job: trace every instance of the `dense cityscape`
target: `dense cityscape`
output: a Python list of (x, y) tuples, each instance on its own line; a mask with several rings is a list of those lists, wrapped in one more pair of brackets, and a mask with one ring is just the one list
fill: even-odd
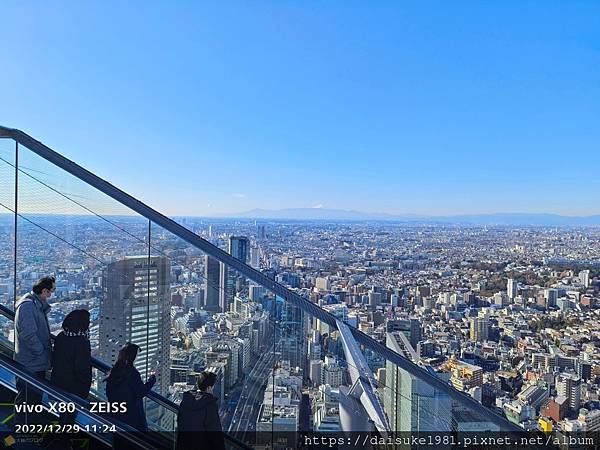
[(458, 449), (598, 450), (600, 444), (600, 178), (593, 167), (600, 167), (600, 1), (452, 2), (296, 2), (292, 1), (230, 2), (21, 2), (2, 2), (3, 16), (0, 127), (0, 445), (14, 450), (125, 449), (185, 450)]
[[(600, 431), (600, 308), (600, 229), (591, 227), (512, 227), (415, 223), (221, 220), (178, 217), (181, 224), (387, 346), (526, 430)], [(165, 230), (136, 218), (77, 216), (26, 216), (18, 225), (16, 281), (13, 277), (13, 216), (0, 215), (0, 303), (12, 308), (14, 285), (21, 296), (41, 274), (54, 273), (58, 282), (50, 316), (51, 330), (57, 331), (66, 313), (80, 307), (92, 312), (92, 347), (95, 355), (112, 364), (117, 349), (127, 341), (137, 342), (145, 350), (135, 363), (143, 378), (155, 371), (159, 380), (154, 390), (178, 402), (182, 392), (192, 387), (195, 374), (206, 368), (220, 375), (217, 392), (224, 429), (258, 445), (262, 431), (341, 431), (340, 404), (352, 385), (339, 332), (243, 277)], [(473, 430), (486, 419), (460, 409), (445, 395), (366, 349), (363, 353), (376, 380), (379, 394), (391, 431)], [(160, 408), (149, 408), (149, 418), (167, 428), (172, 417), (161, 416)], [(4, 338), (12, 340), (12, 322), (2, 321)], [(94, 389), (103, 392), (102, 376), (97, 376)], [(410, 408), (414, 403), (427, 401), (428, 407)]]

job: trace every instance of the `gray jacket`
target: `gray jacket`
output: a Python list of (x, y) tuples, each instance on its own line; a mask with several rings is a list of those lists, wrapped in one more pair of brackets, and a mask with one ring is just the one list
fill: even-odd
[(15, 323), (15, 345), (14, 360), (24, 365), (32, 372), (49, 370), (51, 367), (51, 356), (52, 350), (50, 332), (47, 316), (50, 306), (47, 302), (41, 301), (35, 293), (31, 292), (23, 296), (16, 304)]

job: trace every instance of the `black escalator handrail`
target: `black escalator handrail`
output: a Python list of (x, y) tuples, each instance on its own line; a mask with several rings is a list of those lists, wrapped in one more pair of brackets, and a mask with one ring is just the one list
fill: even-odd
[(46, 380), (42, 380), (35, 377), (21, 364), (11, 359), (5, 355), (0, 354), (0, 365), (4, 367), (18, 378), (48, 394), (50, 396), (62, 402), (76, 404), (78, 412), (107, 427), (115, 426), (118, 434), (143, 449), (154, 448), (147, 440), (138, 438), (138, 434), (141, 435), (136, 429), (122, 422), (117, 423), (100, 416), (87, 410), (86, 402), (77, 396), (67, 393), (58, 389)]
[[(241, 274), (333, 328), (337, 329), (337, 317), (268, 277), (264, 274), (238, 259), (127, 193), (63, 156), (20, 130), (0, 126), (0, 137), (11, 138), (39, 156), (102, 192), (122, 204), (226, 265), (236, 270)], [(357, 342), (372, 350), (405, 371), (444, 393), (456, 401), (479, 414), (487, 420), (505, 430), (522, 431), (522, 429), (502, 416), (478, 403), (474, 398), (460, 391), (412, 362), (356, 328), (350, 326), (350, 331)]]
[[(157, 393), (151, 390), (147, 397), (151, 398), (157, 403), (167, 408), (176, 413), (178, 412), (178, 408), (177, 404), (171, 401)], [(104, 373), (109, 373), (111, 366), (98, 358), (92, 357), (91, 360), (93, 367)], [(0, 314), (3, 315), (12, 321), (14, 321), (15, 313), (9, 308), (3, 305), (0, 305)], [(53, 340), (57, 337), (51, 333), (51, 337)]]
[[(179, 406), (175, 403), (161, 395), (151, 390), (146, 396), (151, 399), (156, 403), (177, 415), (179, 408)], [(93, 367), (104, 373), (108, 373), (111, 368), (111, 366), (100, 360), (92, 356), (91, 362)], [(248, 445), (224, 432), (225, 440), (237, 447), (246, 450), (253, 450)], [(4, 305), (0, 305), (0, 314), (14, 322), (15, 312)], [(52, 333), (50, 338), (55, 339), (55, 337)]]

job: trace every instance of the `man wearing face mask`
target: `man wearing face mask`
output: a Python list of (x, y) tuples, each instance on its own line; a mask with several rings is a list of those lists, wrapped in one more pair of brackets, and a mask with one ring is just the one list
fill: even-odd
[[(47, 370), (51, 369), (51, 336), (47, 316), (50, 306), (47, 302), (55, 290), (55, 277), (47, 276), (37, 281), (30, 292), (18, 300), (15, 306), (15, 318), (14, 322), (15, 342), (14, 360), (25, 366), (37, 378), (43, 379)], [(29, 405), (41, 404), (42, 398), (42, 393), (19, 379), (16, 384), (18, 392), (15, 400), (15, 404), (25, 403)], [(15, 424), (36, 424), (34, 415), (23, 413), (15, 413)]]
[(213, 450), (225, 450), (224, 439), (218, 409), (218, 399), (211, 393), (217, 380), (216, 373), (205, 371), (198, 376), (196, 389), (184, 393), (180, 406), (177, 419), (178, 426), (177, 445), (177, 450), (185, 450), (195, 448), (205, 448)]

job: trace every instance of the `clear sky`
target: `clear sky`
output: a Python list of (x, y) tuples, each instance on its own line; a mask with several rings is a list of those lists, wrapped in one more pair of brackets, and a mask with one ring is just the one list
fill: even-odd
[(600, 2), (596, 1), (313, 1), (36, 2), (4, 0), (0, 22), (1, 68), (0, 125), (17, 127), (165, 213), (199, 215), (246, 211), (255, 208), (322, 207), (393, 213), (442, 214), (505, 212), (550, 212), (566, 214), (599, 214), (600, 204)]

